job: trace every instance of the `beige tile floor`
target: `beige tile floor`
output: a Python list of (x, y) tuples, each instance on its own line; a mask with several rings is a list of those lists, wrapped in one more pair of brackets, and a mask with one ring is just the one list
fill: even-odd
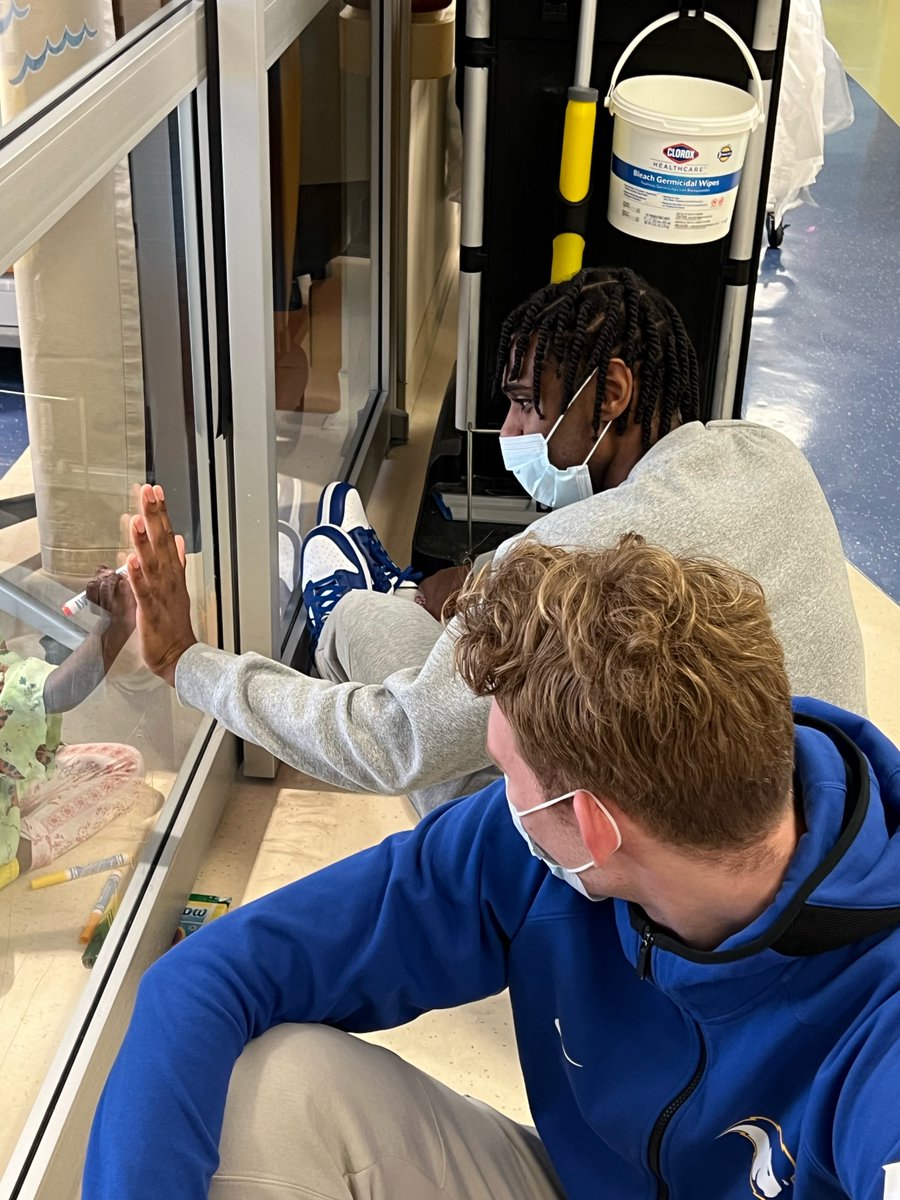
[[(272, 783), (237, 783), (227, 814), (198, 881), (198, 890), (232, 895), (236, 901), (249, 901), (413, 824), (413, 813), (404, 798), (363, 795), (323, 790), (320, 784), (284, 766)], [(388, 1047), (456, 1089), (497, 1106), (516, 1119), (528, 1120), (528, 1108), (516, 1055), (509, 1005), (506, 994), (462, 1008), (427, 1014), (406, 1027), (373, 1035), (369, 1039)], [(409, 552), (436, 413), (455, 353), (454, 314), (448, 313), (411, 415), (409, 443), (392, 451), (382, 468), (367, 511), (390, 551), (400, 560)], [(900, 673), (900, 608), (852, 567), (847, 567), (866, 645), (871, 716), (894, 740), (900, 740), (900, 712), (892, 685)], [(257, 854), (248, 851), (265, 823)]]

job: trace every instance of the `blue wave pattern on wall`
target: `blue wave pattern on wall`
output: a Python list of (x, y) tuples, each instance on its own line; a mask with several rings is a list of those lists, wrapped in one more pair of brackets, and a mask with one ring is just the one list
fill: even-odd
[(30, 5), (20, 9), (13, 0), (11, 7), (7, 14), (0, 17), (0, 35), (6, 32), (14, 20), (23, 20), (29, 15), (30, 9)]
[(97, 31), (91, 29), (85, 21), (79, 33), (72, 33), (66, 25), (62, 38), (56, 43), (52, 43), (48, 37), (44, 48), (38, 56), (34, 57), (26, 53), (22, 66), (16, 76), (10, 79), (10, 85), (16, 86), (22, 83), (29, 73), (36, 73), (42, 69), (49, 57), (60, 55), (68, 49), (78, 49), (86, 39), (91, 39), (97, 36)]

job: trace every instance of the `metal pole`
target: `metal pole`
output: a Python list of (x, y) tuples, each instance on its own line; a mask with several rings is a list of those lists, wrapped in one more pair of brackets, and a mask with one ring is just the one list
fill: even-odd
[(486, 66), (466, 67), (464, 78), (463, 170), (460, 235), (461, 262), (456, 420), (457, 429), (464, 430), (474, 417), (477, 392), (478, 323), (480, 304), (480, 270), (466, 270), (466, 250), (477, 251), (482, 249), (489, 70)]
[(473, 534), (473, 438), (475, 434), (490, 434), (494, 436), (499, 436), (499, 430), (495, 429), (478, 428), (470, 422), (466, 425), (467, 471), (467, 547), (469, 556), (471, 557), (474, 543)]
[(583, 262), (598, 92), (590, 86), (596, 16), (596, 0), (582, 0), (573, 85), (568, 89), (558, 186), (560, 228), (552, 240), (551, 281), (558, 282), (570, 278), (581, 269)]
[(473, 49), (473, 62), (465, 65), (464, 74), (462, 200), (460, 230), (460, 275), (455, 425), (466, 432), (466, 491), (468, 552), (471, 556), (473, 546), (473, 437), (477, 406), (479, 337), (481, 288), (481, 268), (476, 256), (483, 251), (484, 209), (489, 76), (489, 67), (475, 55), (478, 43), (486, 43), (490, 36), (490, 0), (469, 0), (466, 9), (466, 40)]
[(579, 28), (574, 83), (575, 88), (590, 88), (590, 81), (595, 30), (597, 5), (596, 0), (582, 0)]
[[(765, 119), (750, 135), (732, 223), (729, 254), (733, 262), (746, 262), (751, 258), (756, 237), (764, 155), (768, 130), (778, 117), (772, 109), (771, 98), (773, 84), (770, 78), (763, 80), (761, 101), (764, 105)], [(710, 415), (711, 419), (731, 419), (735, 405), (744, 323), (750, 291), (749, 281), (738, 284), (728, 284), (725, 290)], [(777, 50), (783, 0), (758, 0), (752, 46), (753, 50), (770, 53)], [(748, 267), (751, 281), (757, 264), (750, 262)]]

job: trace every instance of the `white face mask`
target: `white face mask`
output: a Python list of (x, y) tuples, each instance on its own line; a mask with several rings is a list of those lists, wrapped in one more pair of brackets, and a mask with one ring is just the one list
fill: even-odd
[[(504, 776), (507, 790), (507, 802), (514, 825), (527, 844), (532, 855), (542, 861), (553, 875), (568, 884), (591, 901), (599, 901), (607, 898), (602, 896), (593, 896), (588, 893), (579, 875), (596, 865), (592, 860), (576, 868), (565, 868), (549, 857), (534, 841), (522, 824), (521, 817), (551, 807), (573, 796), (575, 792), (570, 792), (522, 811), (516, 809), (509, 797), (509, 784), (508, 777)], [(608, 819), (616, 835), (617, 843), (613, 852), (619, 849), (622, 841), (620, 831), (615, 820), (600, 800), (592, 796), (594, 801)]]
[(567, 409), (560, 416), (546, 437), (540, 434), (500, 437), (500, 447), (505, 466), (536, 501), (555, 509), (586, 499), (593, 494), (593, 486), (587, 464), (610, 427), (611, 421), (605, 425), (583, 463), (561, 470), (549, 462), (547, 443), (561, 422), (596, 374), (596, 368), (577, 391)]

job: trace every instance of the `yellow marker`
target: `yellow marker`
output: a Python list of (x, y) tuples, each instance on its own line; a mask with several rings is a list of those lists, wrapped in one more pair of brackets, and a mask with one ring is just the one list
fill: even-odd
[(88, 916), (87, 921), (80, 935), (80, 941), (84, 944), (89, 943), (99, 923), (117, 895), (122, 879), (122, 871), (115, 871), (108, 878), (95, 905)]
[(83, 866), (72, 866), (66, 869), (32, 879), (30, 885), (32, 890), (37, 890), (62, 883), (120, 867), (126, 867), (132, 864), (132, 854), (122, 852)]

